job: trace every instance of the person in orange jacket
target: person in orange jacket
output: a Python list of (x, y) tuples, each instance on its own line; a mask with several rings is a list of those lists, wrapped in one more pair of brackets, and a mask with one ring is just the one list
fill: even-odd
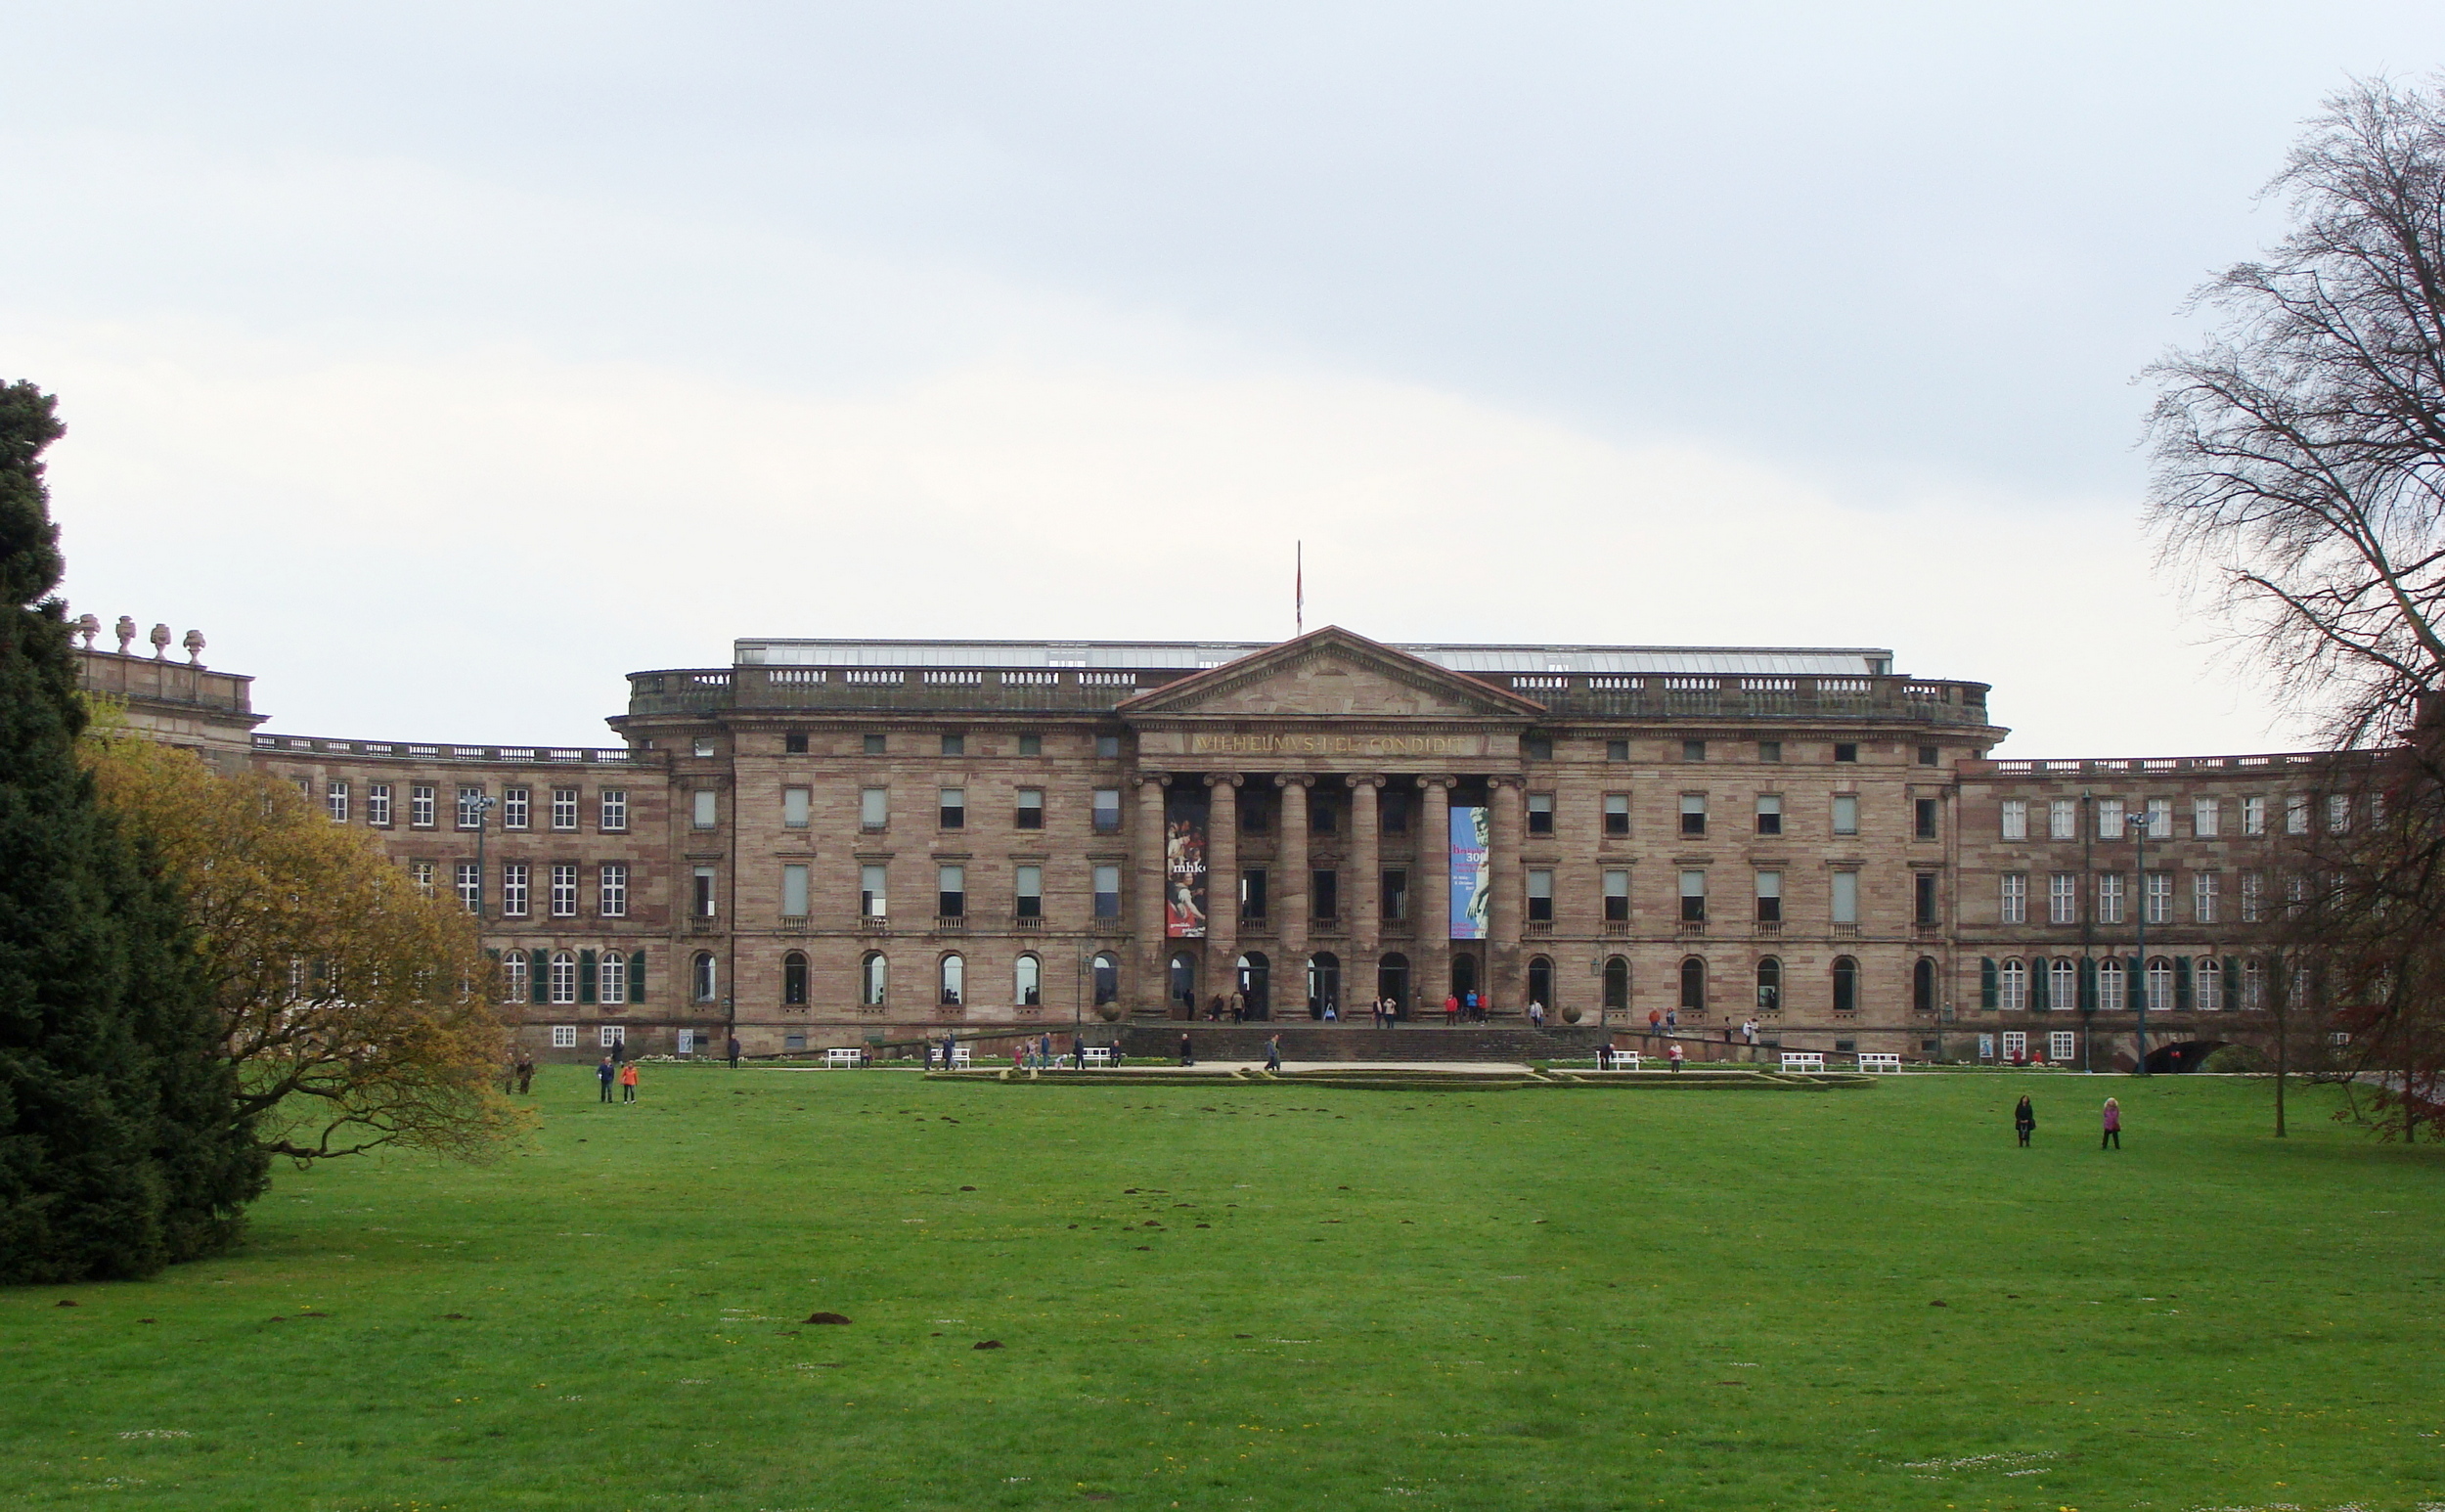
[(638, 1067), (635, 1061), (631, 1060), (623, 1063), (620, 1070), (619, 1079), (622, 1089), (622, 1102), (636, 1102), (639, 1083)]

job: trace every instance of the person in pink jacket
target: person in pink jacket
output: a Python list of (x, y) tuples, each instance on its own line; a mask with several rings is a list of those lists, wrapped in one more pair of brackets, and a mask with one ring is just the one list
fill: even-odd
[(2101, 1140), (2101, 1150), (2110, 1147), (2119, 1150), (2120, 1146), (2119, 1135), (2121, 1128), (2121, 1115), (2117, 1099), (2108, 1097), (2103, 1108), (2103, 1133)]

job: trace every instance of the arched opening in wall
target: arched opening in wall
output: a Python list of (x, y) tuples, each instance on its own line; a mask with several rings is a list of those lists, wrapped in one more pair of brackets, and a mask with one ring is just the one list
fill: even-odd
[(1626, 1011), (1629, 1005), (1629, 963), (1624, 956), (1616, 956), (1607, 958), (1603, 967), (1603, 1007), (1610, 1011)]
[(1684, 1014), (1704, 1011), (1706, 1004), (1707, 973), (1706, 961), (1694, 956), (1684, 958), (1679, 967), (1679, 984), (1678, 1008)]
[(1858, 1007), (1858, 964), (1854, 957), (1845, 956), (1835, 958), (1832, 968), (1833, 1011), (1840, 1013), (1857, 1012)]
[(1020, 1006), (1042, 1006), (1041, 987), (1042, 967), (1040, 958), (1033, 954), (1023, 954), (1015, 960), (1013, 973), (1014, 1002)]
[(2224, 1045), (2227, 1042), (2197, 1041), (2161, 1045), (2151, 1050), (2147, 1057), (2148, 1068), (2152, 1073), (2176, 1074), (2199, 1071), (2212, 1052)]
[[(1923, 956), (1914, 962), (1912, 974), (1912, 1004), (1914, 1013), (1933, 1014), (1936, 1006), (1936, 971), (1934, 959)], [(2011, 965), (2017, 969), (2021, 963), (2014, 961)]]
[(1108, 952), (1094, 956), (1091, 964), (1093, 1003), (1098, 1008), (1117, 1002), (1119, 996), (1119, 966), (1117, 957)]
[(782, 1003), (788, 1006), (805, 1006), (809, 996), (808, 958), (803, 953), (792, 951), (785, 955), (782, 965)]
[(1308, 1008), (1311, 1019), (1322, 1019), (1329, 1008), (1338, 1020), (1340, 1016), (1340, 963), (1337, 956), (1328, 952), (1319, 952), (1310, 957), (1307, 976)]
[(1540, 1004), (1549, 1011), (1555, 1010), (1553, 963), (1549, 957), (1538, 956), (1530, 959), (1527, 972), (1527, 993), (1532, 1003)]
[(1404, 953), (1393, 952), (1380, 956), (1377, 971), (1377, 998), (1391, 1001), (1397, 1017), (1406, 1017), (1409, 998), (1409, 963)]
[(1768, 1013), (1779, 1011), (1783, 980), (1783, 967), (1778, 957), (1768, 956), (1757, 961), (1755, 976), (1755, 1000), (1757, 1012)]
[(715, 957), (708, 952), (699, 952), (692, 957), (690, 973), (693, 1001), (699, 1003), (710, 1003), (716, 1001), (718, 983)]
[(860, 969), (860, 1003), (865, 1006), (875, 1007), (886, 1005), (888, 981), (888, 965), (886, 956), (877, 952), (868, 952), (862, 957)]
[(1471, 993), (1479, 990), (1478, 958), (1472, 954), (1461, 952), (1453, 955), (1451, 960), (1450, 993), (1466, 1006)]
[(1240, 996), (1243, 1017), (1254, 1020), (1269, 1018), (1269, 961), (1262, 953), (1249, 953), (1238, 956), (1234, 966), (1234, 991)]
[(938, 1001), (942, 1006), (962, 1006), (964, 999), (964, 959), (958, 954), (948, 954), (941, 958), (938, 969), (939, 991)]
[(1167, 983), (1168, 999), (1178, 1016), (1194, 1018), (1197, 1004), (1197, 960), (1194, 955), (1187, 952), (1178, 952), (1172, 956), (1169, 963)]

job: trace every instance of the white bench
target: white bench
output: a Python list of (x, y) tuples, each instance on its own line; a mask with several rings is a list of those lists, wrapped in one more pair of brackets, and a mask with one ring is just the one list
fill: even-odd
[(1623, 1050), (1614, 1050), (1609, 1052), (1609, 1057), (1601, 1063), (1601, 1069), (1637, 1071), (1641, 1068), (1641, 1056), (1639, 1052)]
[(1897, 1053), (1861, 1052), (1857, 1056), (1857, 1069), (1864, 1073), (1900, 1073), (1902, 1069), (1901, 1056)]
[(1824, 1055), (1819, 1052), (1782, 1051), (1781, 1056), (1781, 1070), (1786, 1073), (1800, 1072), (1812, 1072), (1821, 1073), (1825, 1070)]
[(951, 1052), (952, 1058), (952, 1068), (956, 1069), (964, 1069), (972, 1066), (972, 1051), (969, 1045), (961, 1044), (954, 1045)]
[(827, 1068), (857, 1067), (863, 1064), (864, 1052), (856, 1047), (831, 1047), (824, 1051), (824, 1063)]
[(1084, 1059), (1086, 1067), (1108, 1067), (1111, 1063), (1112, 1057), (1110, 1049), (1104, 1046), (1089, 1046), (1083, 1051)]

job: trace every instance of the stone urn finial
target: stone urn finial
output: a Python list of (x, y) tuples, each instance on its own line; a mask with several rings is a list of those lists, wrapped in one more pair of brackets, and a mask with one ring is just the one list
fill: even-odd
[(156, 623), (150, 633), (149, 640), (155, 649), (155, 659), (165, 659), (166, 650), (172, 641), (172, 634), (166, 623)]
[(75, 633), (82, 638), (85, 649), (92, 650), (95, 641), (102, 629), (101, 623), (97, 616), (89, 611), (80, 615), (75, 623)]
[(114, 629), (117, 641), (117, 650), (120, 655), (130, 654), (130, 648), (138, 634), (138, 628), (131, 616), (123, 615), (117, 619)]
[(199, 630), (190, 629), (186, 634), (181, 644), (188, 654), (191, 665), (201, 667), (200, 654), (206, 645), (205, 639)]

